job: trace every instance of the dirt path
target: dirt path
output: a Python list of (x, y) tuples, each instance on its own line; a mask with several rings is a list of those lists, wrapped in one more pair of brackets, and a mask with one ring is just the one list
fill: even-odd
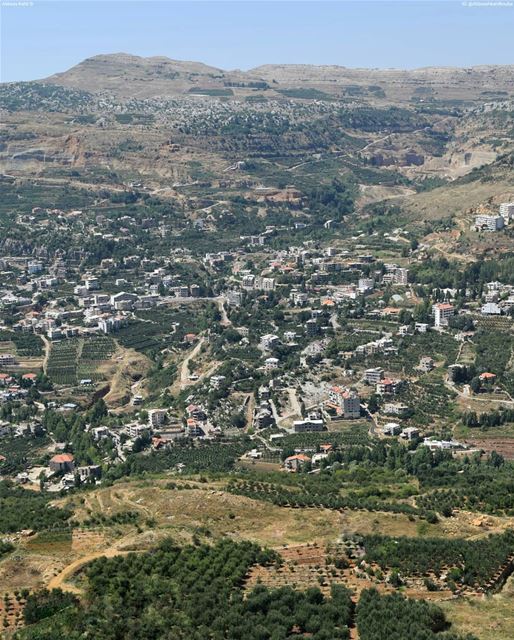
[(47, 586), (48, 590), (59, 588), (65, 591), (79, 595), (83, 592), (79, 587), (65, 582), (70, 578), (82, 567), (86, 564), (100, 557), (111, 558), (120, 555), (125, 555), (129, 553), (128, 551), (122, 551), (116, 548), (108, 548), (110, 549), (89, 554), (74, 561), (65, 567), (65, 569), (51, 579)]
[(43, 335), (41, 335), (41, 338), (45, 346), (45, 353), (42, 366), (43, 370), (44, 373), (47, 374), (47, 367), (50, 354), (51, 346), (51, 345), (48, 339)]
[(223, 326), (228, 327), (226, 326), (231, 326), (232, 323), (228, 317), (224, 304), (225, 303), (225, 299), (221, 297), (217, 299), (217, 304), (221, 315), (221, 319), (220, 324)]
[(197, 344), (193, 349), (186, 357), (183, 361), (181, 367), (180, 380), (180, 384), (182, 389), (192, 383), (189, 379), (189, 368), (188, 366), (191, 360), (192, 360), (200, 353), (201, 349), (205, 342), (205, 338), (201, 337)]

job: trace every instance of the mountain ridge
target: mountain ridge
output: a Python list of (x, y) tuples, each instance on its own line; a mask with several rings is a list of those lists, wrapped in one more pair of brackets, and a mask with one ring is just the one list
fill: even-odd
[(154, 56), (146, 57), (121, 52), (112, 54), (99, 54), (88, 58), (68, 69), (36, 81), (45, 84), (53, 84), (95, 92), (107, 91), (124, 98), (133, 97), (148, 98), (158, 96), (171, 96), (225, 89), (229, 87), (247, 87), (264, 91), (278, 91), (305, 88), (325, 92), (331, 97), (341, 97), (349, 93), (367, 92), (370, 86), (383, 91), (393, 100), (408, 101), (414, 96), (432, 95), (444, 100), (473, 100), (487, 94), (514, 96), (514, 65), (479, 65), (471, 67), (424, 67), (416, 69), (376, 68), (354, 68), (336, 65), (285, 64), (266, 64), (247, 70), (226, 70), (195, 61), (174, 60), (165, 56)]

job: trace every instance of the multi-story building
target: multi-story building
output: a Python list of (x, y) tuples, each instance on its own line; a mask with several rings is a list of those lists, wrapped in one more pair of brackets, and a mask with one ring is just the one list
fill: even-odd
[(43, 269), (43, 265), (41, 262), (37, 261), (29, 261), (28, 264), (28, 273), (32, 275), (41, 272)]
[(500, 204), (499, 211), (500, 216), (502, 216), (505, 222), (505, 223), (509, 223), (510, 220), (514, 219), (514, 202), (506, 202)]
[(279, 362), (278, 358), (270, 357), (265, 360), (265, 370), (268, 371), (274, 370), (278, 368), (279, 366)]
[(308, 301), (308, 293), (300, 291), (296, 289), (292, 289), (290, 294), (290, 298), (293, 304), (297, 306), (301, 306), (305, 305)]
[(358, 291), (361, 293), (365, 293), (369, 291), (372, 291), (374, 287), (374, 280), (370, 278), (361, 278), (358, 282)]
[(165, 422), (167, 415), (167, 409), (150, 409), (148, 412), (148, 419), (150, 427), (157, 428)]
[(318, 330), (318, 325), (315, 319), (310, 319), (305, 322), (305, 327), (307, 336), (313, 336), (317, 334), (319, 329)]
[(308, 418), (304, 420), (297, 420), (293, 422), (293, 429), (295, 433), (312, 432), (319, 432), (324, 430), (324, 421), (318, 418), (314, 419)]
[(279, 336), (272, 334), (267, 334), (262, 336), (261, 337), (260, 342), (263, 349), (270, 351), (274, 349), (280, 342)]
[(372, 384), (376, 384), (377, 383), (384, 378), (384, 370), (379, 367), (375, 367), (377, 368), (372, 368), (365, 370), (364, 375), (364, 380)]
[(449, 303), (440, 303), (433, 305), (432, 310), (434, 317), (434, 322), (436, 327), (448, 326), (449, 318), (453, 316), (455, 312), (455, 309), (453, 305)]
[(504, 227), (505, 223), (504, 218), (500, 215), (493, 215), (482, 214), (475, 216), (475, 227), (477, 230), (481, 230), (493, 232), (500, 230)]
[(329, 402), (337, 408), (344, 419), (356, 419), (360, 417), (360, 399), (356, 392), (336, 386), (334, 386), (329, 391)]

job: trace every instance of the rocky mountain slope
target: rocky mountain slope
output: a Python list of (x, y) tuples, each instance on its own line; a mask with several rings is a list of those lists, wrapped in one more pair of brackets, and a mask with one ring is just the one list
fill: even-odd
[[(248, 71), (227, 71), (196, 62), (175, 61), (165, 57), (141, 57), (122, 53), (93, 56), (68, 70), (48, 77), (40, 82), (93, 92), (107, 92), (117, 96), (141, 98), (174, 96), (194, 92), (220, 90), (229, 88), (254, 90), (272, 95), (299, 89), (321, 92), (318, 96), (312, 92), (311, 97), (323, 98), (323, 92), (329, 97), (350, 97), (365, 96), (371, 99), (382, 99), (400, 101), (431, 99), (448, 100), (481, 100), (514, 97), (514, 65), (500, 66), (479, 66), (465, 69), (451, 68), (426, 68), (410, 70), (388, 69), (353, 69), (340, 66), (290, 65), (264, 65)], [(301, 94), (290, 96), (302, 98)]]

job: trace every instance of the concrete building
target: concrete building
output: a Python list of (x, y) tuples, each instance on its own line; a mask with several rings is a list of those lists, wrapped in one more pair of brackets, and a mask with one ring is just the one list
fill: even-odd
[(346, 419), (358, 419), (360, 416), (360, 399), (356, 392), (336, 386), (334, 386), (329, 391), (329, 401), (338, 411), (341, 416)]
[(148, 419), (150, 427), (157, 428), (165, 422), (167, 415), (167, 409), (150, 409), (148, 412)]
[(304, 420), (297, 420), (293, 422), (293, 429), (295, 433), (312, 432), (319, 432), (324, 430), (324, 423), (322, 419), (314, 419), (308, 418)]
[(514, 219), (514, 202), (506, 202), (500, 204), (499, 210), (499, 214), (503, 217), (505, 223), (508, 224), (510, 220)]
[(280, 340), (278, 336), (274, 334), (266, 334), (261, 336), (260, 343), (263, 349), (270, 351), (280, 344)]
[(369, 383), (373, 384), (377, 383), (384, 378), (384, 371), (381, 367), (376, 367), (365, 370), (364, 375), (364, 380)]
[(59, 454), (52, 457), (49, 463), (50, 470), (56, 473), (64, 473), (73, 472), (75, 467), (74, 462), (74, 456), (69, 453), (62, 453), (64, 454)]
[(278, 368), (279, 366), (279, 360), (276, 358), (270, 357), (265, 360), (265, 370), (268, 371), (274, 370)]
[(402, 430), (400, 424), (393, 422), (391, 422), (384, 425), (381, 430), (383, 434), (383, 435), (390, 436), (395, 436), (400, 434)]
[(481, 214), (476, 216), (475, 217), (475, 226), (476, 230), (479, 230), (493, 232), (503, 229), (505, 222), (504, 218), (500, 215), (493, 215)]
[(433, 305), (432, 309), (434, 316), (434, 322), (436, 327), (448, 326), (449, 318), (453, 316), (455, 312), (454, 306), (448, 303), (440, 303)]

